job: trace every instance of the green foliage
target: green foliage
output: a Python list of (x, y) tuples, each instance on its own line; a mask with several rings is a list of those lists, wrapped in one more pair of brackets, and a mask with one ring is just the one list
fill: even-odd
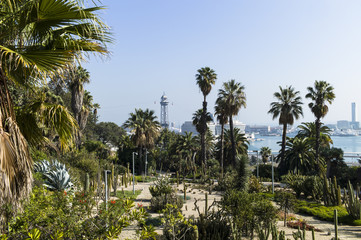
[(278, 191), (280, 192), (276, 192), (276, 194), (275, 199), (278, 204), (279, 205), (281, 210), (284, 211), (284, 226), (286, 226), (287, 216), (288, 211), (292, 210), (294, 207), (296, 200), (295, 196), (292, 193), (284, 191)]
[(214, 211), (206, 215), (205, 217), (202, 213), (199, 218), (195, 220), (194, 224), (197, 226), (199, 235), (199, 239), (203, 240), (219, 240), (230, 239), (231, 235), (231, 229), (228, 223), (227, 217), (223, 215), (219, 211), (215, 212)]
[(296, 174), (289, 173), (289, 174), (283, 176), (283, 181), (296, 193), (296, 197), (299, 198), (303, 192), (305, 198), (309, 197), (313, 197), (311, 198), (316, 201), (320, 201), (324, 194), (324, 184), (319, 176), (307, 176)]
[(113, 146), (117, 146), (120, 143), (122, 136), (126, 134), (125, 130), (116, 124), (112, 122), (101, 122), (95, 125), (95, 131), (97, 135), (99, 140), (105, 144), (105, 143), (109, 143), (113, 145)]
[(332, 179), (327, 179), (325, 173), (323, 173), (322, 176), (324, 192), (323, 193), (323, 198), (325, 206), (340, 206), (341, 204), (341, 190), (339, 185), (337, 184), (336, 177), (333, 178), (333, 181), (330, 180)]
[[(260, 164), (259, 166), (258, 164), (259, 173), (259, 177), (262, 178), (272, 179), (272, 165), (266, 164)], [(279, 179), (278, 167), (277, 169), (275, 166), (274, 171), (274, 177), (275, 181), (278, 181)], [(252, 174), (256, 176), (257, 174), (257, 169), (255, 168), (252, 173)]]
[[(189, 220), (184, 217), (181, 213), (178, 207), (170, 204), (166, 204), (165, 208), (163, 211), (162, 224), (163, 222), (164, 226), (163, 232), (167, 240), (168, 239), (172, 240), (191, 239), (198, 240), (198, 229), (191, 219)], [(187, 238), (184, 237), (187, 236)]]
[(173, 192), (175, 192), (170, 184), (169, 178), (165, 177), (161, 177), (163, 178), (159, 178), (155, 183), (154, 182), (155, 186), (150, 186), (149, 189), (150, 192), (153, 197), (155, 197), (159, 196), (163, 194), (169, 194)]
[(263, 187), (262, 185), (257, 178), (258, 177), (252, 176), (249, 179), (248, 188), (248, 192), (251, 193), (258, 193), (262, 191)]
[(132, 190), (124, 190), (122, 191), (117, 191), (116, 196), (117, 198), (122, 199), (129, 199), (133, 200), (137, 198), (137, 196), (143, 191), (141, 190), (135, 190), (135, 194), (134, 195)]
[[(108, 206), (108, 211), (106, 211), (105, 204), (101, 204), (99, 208), (96, 207), (96, 203), (93, 196), (82, 192), (50, 192), (43, 188), (36, 188), (35, 186), (29, 200), (24, 206), (24, 211), (11, 221), (9, 227), (11, 230), (8, 234), (9, 239), (25, 239), (28, 235), (28, 229), (38, 229), (41, 234), (39, 239), (67, 239), (71, 240), (80, 239), (103, 239), (113, 231), (113, 234), (120, 231), (134, 221), (143, 224), (147, 214), (143, 208), (132, 209), (134, 205), (132, 201), (128, 200), (109, 201)], [(108, 223), (109, 231), (105, 228)]]
[(41, 174), (44, 180), (44, 186), (51, 190), (56, 191), (66, 190), (72, 187), (73, 185), (71, 181), (70, 176), (64, 164), (61, 163), (56, 160), (49, 162), (47, 160), (43, 160), (43, 161), (35, 163), (34, 166), (34, 171), (37, 172)]
[(238, 167), (237, 168), (238, 172), (236, 180), (236, 186), (238, 190), (245, 190), (247, 187), (248, 180), (249, 174), (249, 166), (248, 159), (247, 155), (238, 155), (237, 158)]
[(301, 213), (303, 213), (317, 217), (317, 218), (331, 222), (333, 222), (334, 210), (335, 208), (338, 211), (339, 223), (343, 223), (345, 224), (357, 226), (361, 226), (361, 221), (359, 220), (353, 220), (351, 216), (348, 213), (345, 207), (341, 206), (325, 206), (319, 203), (314, 202), (310, 202), (302, 200), (298, 200), (295, 206), (295, 210)]
[(352, 218), (356, 220), (357, 218), (357, 220), (361, 219), (361, 203), (359, 197), (358, 199), (359, 193), (360, 192), (356, 191), (356, 194), (350, 182), (348, 182), (348, 187), (347, 192), (345, 189), (344, 192), (344, 200), (347, 211)]
[(220, 204), (223, 211), (230, 217), (229, 222), (232, 229), (232, 236), (238, 238), (242, 236), (242, 235), (253, 236), (255, 229), (258, 224), (262, 229), (266, 229), (275, 221), (276, 215), (276, 210), (273, 206), (271, 202), (264, 197), (258, 194), (248, 194), (247, 192), (243, 192), (232, 190), (226, 192)]

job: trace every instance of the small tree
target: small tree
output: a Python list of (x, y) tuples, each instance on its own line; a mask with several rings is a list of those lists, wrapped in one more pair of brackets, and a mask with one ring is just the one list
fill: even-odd
[(279, 191), (281, 192), (276, 192), (276, 201), (280, 207), (280, 209), (284, 211), (284, 226), (286, 226), (287, 216), (288, 211), (293, 209), (295, 204), (296, 199), (294, 195), (292, 193), (285, 191)]

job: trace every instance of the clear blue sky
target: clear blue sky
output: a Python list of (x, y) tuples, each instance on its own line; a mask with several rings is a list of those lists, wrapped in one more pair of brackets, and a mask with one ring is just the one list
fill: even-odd
[(359, 121), (361, 110), (361, 0), (340, 1), (330, 0), (305, 0), (301, 1), (279, 0), (224, 0), (151, 0), (103, 0), (102, 2), (108, 9), (102, 12), (102, 18), (111, 27), (115, 41), (109, 48), (112, 54), (108, 60), (91, 59), (85, 66), (91, 74), (91, 84), (86, 86), (100, 105), (100, 121), (112, 121), (121, 125), (135, 108), (151, 108), (159, 115), (160, 109), (159, 100), (164, 90), (172, 103), (169, 107), (169, 121), (179, 124), (192, 118), (192, 114), (202, 106), (202, 95), (196, 85), (195, 76), (197, 69), (206, 66), (213, 68), (218, 75), (218, 80), (207, 98), (209, 103), (208, 108), (213, 113), (215, 100), (223, 82), (234, 79), (244, 84), (247, 97), (247, 108), (240, 111), (238, 119), (247, 124), (277, 124), (267, 112), (274, 93), (281, 86), (291, 85), (302, 94), (304, 105), (304, 118), (300, 121), (313, 121), (314, 118), (307, 105), (309, 101), (304, 98), (307, 86), (312, 86), (315, 80), (325, 80), (335, 87), (336, 98), (323, 122), (332, 123), (342, 119), (351, 120), (351, 102), (356, 102)]

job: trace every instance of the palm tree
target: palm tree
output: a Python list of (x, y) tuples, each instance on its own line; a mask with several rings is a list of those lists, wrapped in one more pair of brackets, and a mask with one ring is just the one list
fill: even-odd
[(260, 152), (262, 159), (263, 163), (266, 163), (267, 162), (269, 157), (272, 153), (271, 154), (271, 149), (268, 147), (261, 147)]
[(223, 101), (224, 103), (226, 114), (229, 118), (230, 130), (230, 135), (232, 146), (232, 163), (235, 164), (236, 160), (236, 143), (234, 137), (233, 120), (233, 116), (239, 115), (238, 114), (241, 107), (246, 107), (246, 97), (244, 91), (244, 86), (232, 79), (228, 82), (223, 83), (223, 89), (219, 89), (218, 95), (218, 99), (223, 99), (219, 101)]
[[(195, 169), (195, 156), (197, 148), (197, 145), (195, 139), (192, 135), (192, 132), (185, 132), (185, 135), (180, 136), (177, 143), (176, 150), (179, 154), (180, 154), (181, 158), (185, 159), (186, 164), (187, 168), (186, 170), (193, 169), (193, 172)], [(194, 171), (194, 176), (195, 176), (195, 172)]]
[(221, 124), (220, 146), (220, 151), (221, 151), (220, 155), (221, 175), (221, 179), (223, 179), (224, 169), (224, 125), (228, 123), (228, 118), (227, 114), (225, 110), (225, 103), (222, 98), (218, 97), (216, 101), (215, 112), (215, 114), (217, 117), (218, 122)]
[(287, 141), (284, 162), (279, 163), (287, 166), (287, 169), (292, 171), (295, 173), (300, 174), (304, 174), (308, 171), (312, 169), (313, 165), (314, 152), (308, 138), (302, 138), (294, 137), (296, 138), (292, 138)]
[(75, 139), (77, 148), (79, 148), (81, 143), (81, 131), (85, 129), (86, 121), (89, 111), (86, 111), (83, 105), (85, 92), (84, 88), (84, 84), (89, 83), (90, 81), (90, 75), (88, 71), (80, 66), (76, 67), (74, 66), (69, 69), (70, 85), (69, 87), (72, 95), (71, 100), (71, 106), (74, 116), (78, 123), (80, 131), (77, 132)]
[[(193, 115), (192, 122), (193, 124), (196, 128), (197, 132), (201, 134), (201, 133), (203, 130), (203, 119), (202, 121), (203, 115), (203, 109), (198, 109)], [(212, 118), (210, 113), (208, 111), (205, 118), (206, 119), (206, 123), (212, 122)], [(206, 132), (208, 128), (206, 125)], [(201, 140), (202, 142), (202, 138), (201, 136)], [(204, 149), (200, 150), (203, 151), (203, 150)]]
[(138, 147), (139, 157), (141, 160), (139, 163), (139, 170), (142, 171), (144, 163), (142, 158), (143, 148), (150, 148), (154, 146), (155, 141), (160, 134), (160, 125), (158, 121), (156, 121), (156, 117), (153, 110), (146, 109), (144, 112), (142, 109), (135, 109), (135, 113), (130, 113), (130, 116), (123, 125), (123, 128), (129, 128), (133, 134), (131, 138), (134, 144), (134, 145)]
[(273, 120), (279, 116), (279, 124), (283, 126), (282, 143), (281, 148), (281, 156), (280, 158), (283, 162), (283, 159), (285, 153), (286, 141), (287, 125), (293, 125), (295, 119), (299, 119), (300, 116), (303, 116), (301, 97), (299, 95), (299, 91), (295, 91), (293, 87), (291, 86), (283, 88), (279, 85), (280, 92), (274, 92), (274, 96), (278, 101), (271, 103), (271, 109), (267, 112), (272, 115)]
[(203, 103), (203, 109), (202, 113), (203, 113), (201, 120), (201, 127), (199, 132), (201, 136), (201, 157), (202, 163), (206, 168), (206, 154), (205, 139), (205, 135), (207, 127), (206, 117), (207, 111), (207, 104), (206, 97), (210, 92), (212, 88), (212, 85), (214, 85), (217, 78), (217, 75), (214, 70), (208, 67), (203, 67), (205, 68), (198, 69), (197, 72), (199, 72), (195, 75), (196, 77), (196, 82), (202, 92), (204, 98)]
[(107, 31), (108, 27), (101, 22), (96, 13), (101, 7), (83, 8), (79, 1), (61, 0), (18, 0), (16, 1), (3, 1), (0, 8), (2, 13), (0, 17), (0, 51), (2, 56), (0, 64), (0, 155), (1, 169), (3, 173), (0, 177), (0, 206), (10, 201), (15, 210), (20, 204), (20, 200), (28, 195), (31, 189), (32, 175), (31, 171), (32, 163), (27, 142), (18, 126), (13, 102), (9, 93), (8, 86), (11, 81), (26, 89), (30, 89), (38, 84), (43, 85), (46, 78), (56, 74), (69, 65), (82, 58), (82, 53), (88, 51), (93, 52), (108, 53), (104, 45), (110, 40)]
[[(316, 127), (315, 122), (303, 122), (302, 124), (297, 127), (301, 130), (297, 133), (297, 137), (304, 138), (309, 138), (310, 142), (313, 146), (315, 146), (316, 140)], [(333, 142), (330, 135), (331, 129), (330, 129), (322, 123), (320, 125), (320, 147), (330, 148), (330, 144), (333, 144)]]
[(235, 142), (235, 148), (237, 157), (240, 154), (247, 154), (248, 148), (249, 143), (245, 135), (246, 134), (241, 133), (241, 130), (238, 128), (234, 128), (233, 135), (232, 135), (231, 131), (226, 129), (224, 133), (224, 156), (225, 162), (229, 165), (235, 166), (235, 162), (233, 162), (233, 149), (232, 138), (233, 138)]
[(328, 112), (328, 108), (327, 103), (332, 104), (333, 100), (335, 99), (335, 95), (333, 91), (334, 89), (330, 84), (325, 81), (318, 81), (316, 80), (314, 84), (314, 88), (310, 87), (307, 88), (308, 92), (305, 97), (312, 100), (308, 105), (316, 118), (315, 122), (316, 132), (316, 143), (315, 147), (316, 153), (316, 163), (319, 163), (320, 140), (321, 118), (324, 118)]

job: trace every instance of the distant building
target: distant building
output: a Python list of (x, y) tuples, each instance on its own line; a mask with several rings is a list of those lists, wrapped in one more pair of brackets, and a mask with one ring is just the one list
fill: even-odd
[(195, 126), (193, 125), (192, 121), (186, 121), (182, 124), (181, 129), (182, 134), (186, 132), (192, 132), (193, 134), (194, 135), (198, 135), (198, 133)]
[(341, 130), (345, 130), (350, 129), (350, 125), (349, 121), (345, 120), (339, 120), (341, 121), (337, 121), (337, 128)]
[(350, 123), (350, 128), (353, 129), (358, 129), (360, 128), (359, 123), (357, 120), (356, 105), (356, 103), (354, 102), (352, 103), (351, 104), (351, 115), (352, 121)]
[(337, 125), (335, 124), (326, 124), (325, 126), (332, 130), (336, 130), (337, 129)]
[(270, 126), (262, 125), (246, 125), (245, 130), (246, 133), (259, 133), (261, 135), (265, 135), (269, 134), (271, 130)]
[[(233, 127), (236, 128), (240, 129), (241, 133), (245, 133), (245, 131), (246, 125), (243, 123), (239, 121), (235, 120), (233, 123)], [(221, 126), (220, 124), (216, 124), (215, 127), (215, 131), (214, 135), (217, 136), (221, 135)], [(224, 127), (225, 130), (229, 130), (230, 129), (230, 125), (229, 124), (225, 124)]]

